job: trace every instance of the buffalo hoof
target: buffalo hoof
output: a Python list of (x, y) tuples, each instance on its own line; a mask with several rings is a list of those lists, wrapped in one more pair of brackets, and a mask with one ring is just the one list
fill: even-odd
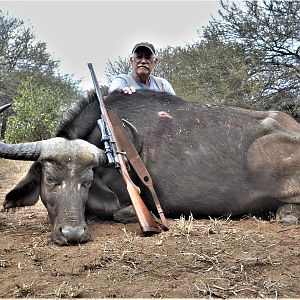
[(138, 222), (134, 209), (132, 205), (129, 206), (125, 208), (121, 209), (114, 213), (113, 217), (114, 221), (121, 223), (134, 223)]
[(276, 221), (281, 223), (285, 226), (297, 224), (299, 224), (300, 220), (300, 205), (294, 204), (285, 204), (281, 206), (280, 206), (277, 211), (276, 214)]

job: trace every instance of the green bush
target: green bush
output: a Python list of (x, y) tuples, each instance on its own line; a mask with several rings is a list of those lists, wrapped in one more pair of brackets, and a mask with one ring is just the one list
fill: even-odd
[(9, 117), (5, 137), (5, 142), (15, 143), (33, 141), (50, 138), (54, 134), (56, 129), (69, 105), (69, 99), (66, 99), (66, 94), (65, 90), (50, 83), (44, 82), (41, 83), (39, 79), (32, 76), (27, 76), (22, 79), (17, 92), (17, 95), (14, 99), (13, 107), (14, 115)]

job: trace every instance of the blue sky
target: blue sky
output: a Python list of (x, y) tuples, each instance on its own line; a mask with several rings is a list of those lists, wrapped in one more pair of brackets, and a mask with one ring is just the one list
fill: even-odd
[(93, 63), (98, 78), (101, 84), (107, 84), (105, 74), (105, 68), (108, 60), (116, 60), (119, 56), (124, 57), (128, 56), (136, 43), (142, 41), (149, 41), (157, 48), (183, 45), (197, 41), (198, 36), (197, 30), (208, 23), (212, 15), (218, 17), (217, 11), (220, 7), (219, 1), (204, 1), (198, 0), (188, 1), (97, 1), (5, 1), (0, 0), (0, 10), (7, 11), (12, 16), (22, 19), (31, 25), (38, 39), (47, 43), (48, 50), (57, 59), (61, 59), (61, 73), (74, 74), (74, 79), (83, 79), (82, 86), (85, 90), (92, 88), (92, 83), (87, 66), (88, 61)]

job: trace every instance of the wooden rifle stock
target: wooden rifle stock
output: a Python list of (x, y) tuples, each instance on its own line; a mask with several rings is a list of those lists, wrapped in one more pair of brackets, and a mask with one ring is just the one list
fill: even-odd
[(139, 194), (140, 190), (132, 181), (128, 173), (125, 162), (123, 157), (119, 157), (120, 163), (121, 174), (125, 183), (133, 206), (138, 219), (141, 230), (144, 234), (149, 234), (158, 233), (162, 231), (157, 225), (157, 224)]
[(98, 99), (102, 118), (105, 124), (105, 128), (109, 134), (110, 138), (109, 144), (114, 157), (116, 157), (117, 162), (115, 162), (115, 167), (119, 168), (120, 172), (125, 183), (133, 206), (139, 222), (141, 229), (144, 234), (149, 234), (158, 233), (162, 231), (158, 226), (154, 218), (149, 211), (139, 194), (140, 190), (132, 181), (129, 175), (124, 157), (120, 152), (121, 148), (118, 142), (118, 139), (113, 128), (110, 118), (107, 111), (102, 97), (101, 92), (93, 67), (91, 63), (89, 63), (88, 66), (90, 70), (95, 89)]

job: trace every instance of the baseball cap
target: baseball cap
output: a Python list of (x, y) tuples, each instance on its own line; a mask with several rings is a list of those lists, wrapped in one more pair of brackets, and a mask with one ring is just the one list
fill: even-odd
[(149, 49), (152, 54), (155, 54), (155, 49), (153, 45), (147, 42), (141, 42), (137, 44), (136, 44), (133, 49), (132, 52), (132, 54), (136, 52), (138, 48), (145, 48)]

